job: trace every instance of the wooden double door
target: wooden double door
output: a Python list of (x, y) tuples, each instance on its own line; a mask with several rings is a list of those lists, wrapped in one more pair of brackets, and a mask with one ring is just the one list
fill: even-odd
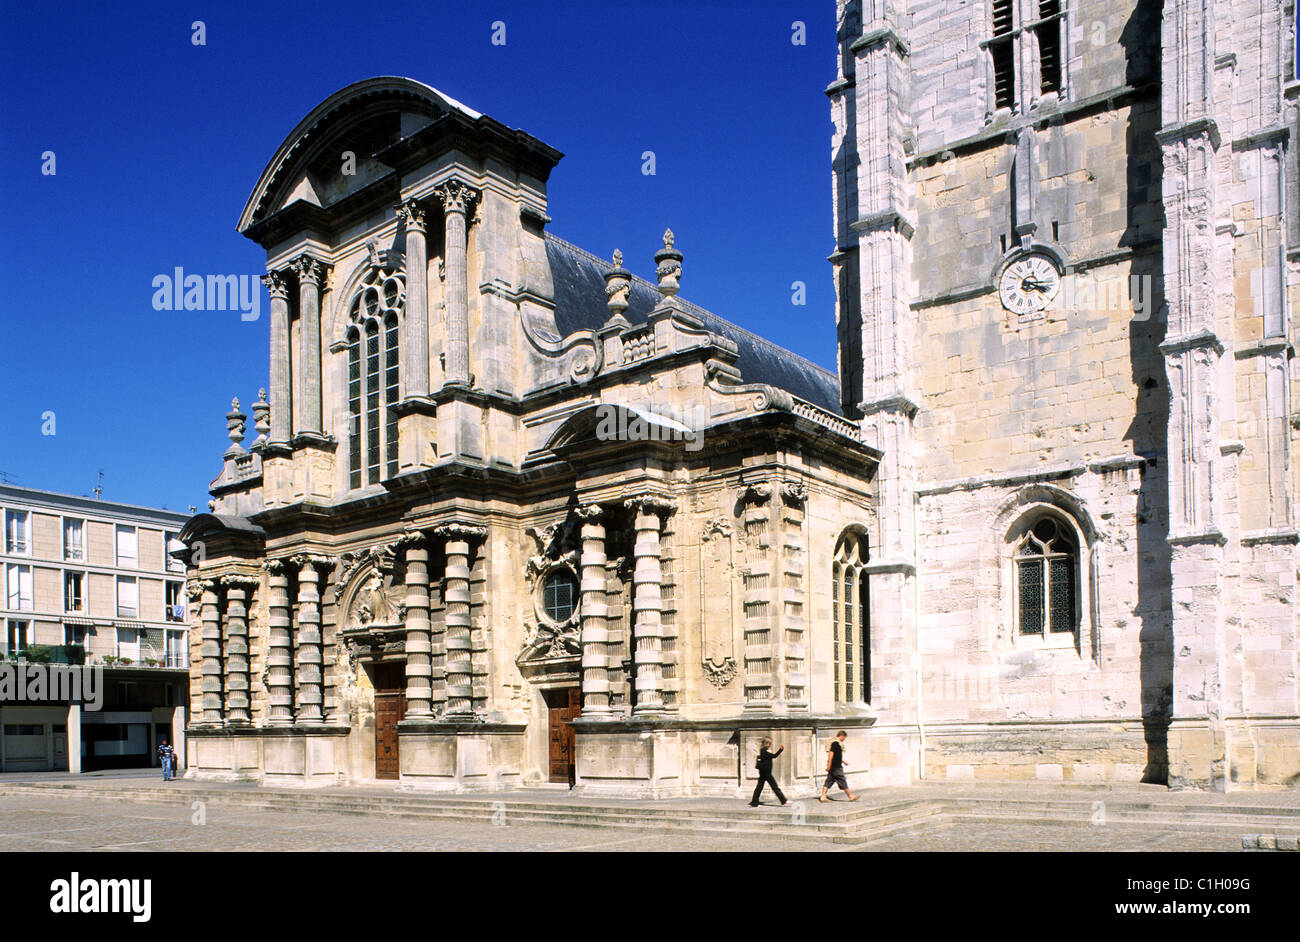
[(397, 726), (405, 717), (407, 704), (404, 687), (404, 666), (399, 665), (376, 665), (372, 677), (375, 687), (374, 710), (375, 732), (375, 779), (397, 780), (400, 774), (399, 740)]
[(576, 754), (575, 735), (571, 723), (581, 712), (580, 690), (577, 686), (544, 691), (548, 712), (549, 736), (549, 781), (553, 783), (566, 783), (572, 787), (576, 777)]

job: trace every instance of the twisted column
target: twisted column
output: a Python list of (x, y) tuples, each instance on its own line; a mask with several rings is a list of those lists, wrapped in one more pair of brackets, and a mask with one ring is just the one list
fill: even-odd
[(404, 398), (428, 397), (430, 389), (427, 286), (427, 244), (425, 212), (416, 200), (408, 200), (398, 204), (397, 211), (406, 228), (405, 249), (406, 304), (401, 364), (404, 368)]
[(271, 428), (268, 440), (270, 444), (287, 445), (291, 434), (291, 409), (288, 283), (283, 272), (270, 270), (263, 279), (270, 296), (270, 410)]
[(446, 663), (446, 717), (473, 716), (471, 612), (470, 607), (470, 557), (473, 543), (487, 538), (487, 528), (456, 523), (439, 526), (434, 532), (445, 539), (446, 574), (444, 599)]
[(267, 722), (268, 726), (288, 726), (293, 724), (292, 637), (287, 565), (283, 559), (270, 559), (263, 564), (269, 575), (268, 593), (269, 611), (268, 628), (267, 685), (270, 708)]
[(580, 506), (576, 511), (581, 523), (580, 583), (582, 700), (582, 716), (608, 716), (612, 713), (608, 667), (608, 631), (605, 570), (606, 560), (603, 509), (595, 504)]
[(300, 412), (297, 417), (295, 432), (305, 432), (318, 435), (322, 432), (320, 291), (327, 269), (327, 265), (305, 253), (290, 262), (290, 268), (297, 276), (299, 284), (299, 312), (301, 328), (301, 347), (298, 368)]
[(225, 630), (225, 720), (227, 726), (242, 726), (251, 724), (249, 688), (249, 655), (247, 609), (247, 599), (260, 582), (256, 577), (243, 574), (231, 574), (221, 579), (226, 591)]
[(201, 582), (200, 618), (201, 622), (200, 636), (201, 640), (201, 722), (206, 725), (220, 725), (223, 719), (222, 698), (222, 665), (221, 630), (219, 608), (218, 579), (206, 579)]
[(445, 353), (444, 385), (457, 385), (468, 386), (470, 381), (468, 343), (467, 232), (468, 216), (480, 193), (454, 177), (439, 186), (434, 191), (443, 204), (445, 222), (446, 324), (444, 349)]
[(671, 502), (655, 495), (644, 495), (627, 500), (625, 505), (635, 512), (634, 525), (635, 529), (633, 587), (633, 622), (634, 642), (633, 667), (635, 674), (636, 705), (633, 714), (651, 714), (663, 712), (663, 701), (661, 599), (662, 570), (661, 561), (661, 514), (667, 514), (675, 508)]
[(407, 717), (415, 719), (427, 719), (432, 717), (432, 677), (429, 608), (428, 552), (425, 535), (421, 532), (416, 531), (403, 535), (398, 545), (405, 548), (406, 622), (406, 677)]
[(304, 554), (292, 558), (299, 566), (298, 589), (298, 684), (297, 697), (298, 709), (296, 719), (298, 725), (322, 725), (324, 721), (322, 709), (323, 702), (322, 649), (319, 582), (321, 574), (333, 566), (333, 559), (322, 556)]

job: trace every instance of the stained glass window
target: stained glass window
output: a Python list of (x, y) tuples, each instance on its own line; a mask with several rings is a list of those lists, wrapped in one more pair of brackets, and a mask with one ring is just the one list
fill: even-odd
[(1018, 543), (1015, 557), (1018, 631), (1023, 635), (1065, 634), (1074, 632), (1076, 625), (1076, 575), (1078, 562), (1075, 544), (1065, 526), (1053, 517), (1042, 517), (1033, 523)]

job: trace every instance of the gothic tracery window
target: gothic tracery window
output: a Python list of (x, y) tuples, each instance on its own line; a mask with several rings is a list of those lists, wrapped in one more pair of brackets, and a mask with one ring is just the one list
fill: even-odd
[(834, 672), (834, 698), (837, 703), (871, 702), (870, 633), (868, 578), (865, 568), (870, 556), (866, 535), (851, 530), (842, 536), (836, 548), (832, 574), (832, 640)]
[(1047, 639), (1054, 635), (1074, 634), (1076, 626), (1076, 584), (1078, 568), (1078, 553), (1076, 544), (1067, 527), (1053, 516), (1045, 515), (1038, 518), (1029, 526), (1016, 544), (1014, 556), (1017, 630), (1020, 635)]
[(403, 314), (406, 288), (404, 276), (399, 269), (371, 268), (358, 286), (349, 310), (350, 325), (347, 334), (349, 433), (349, 486), (354, 489), (380, 482), (382, 469), (384, 477), (396, 476), (398, 468), (398, 437), (395, 407), (399, 396), (399, 320)]

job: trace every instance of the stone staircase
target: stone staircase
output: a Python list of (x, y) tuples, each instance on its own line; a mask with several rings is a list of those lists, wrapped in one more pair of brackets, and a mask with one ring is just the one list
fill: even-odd
[(1161, 791), (1148, 795), (1102, 790), (1091, 792), (1048, 786), (1029, 791), (930, 786), (866, 791), (859, 802), (836, 801), (828, 806), (808, 797), (784, 806), (768, 805), (752, 810), (742, 800), (709, 798), (644, 801), (580, 798), (561, 791), (477, 793), (449, 795), (399, 791), (390, 786), (358, 786), (305, 790), (188, 781), (142, 784), (67, 780), (0, 784), (0, 801), (6, 794), (68, 795), (108, 802), (207, 803), (211, 805), (290, 813), (335, 813), (432, 820), (441, 819), (634, 829), (784, 835), (848, 844), (870, 843), (908, 830), (1000, 821), (1042, 824), (1080, 824), (1104, 813), (1106, 824), (1147, 824), (1275, 835), (1277, 846), (1289, 846), (1300, 831), (1300, 796), (1274, 798), (1181, 795)]

